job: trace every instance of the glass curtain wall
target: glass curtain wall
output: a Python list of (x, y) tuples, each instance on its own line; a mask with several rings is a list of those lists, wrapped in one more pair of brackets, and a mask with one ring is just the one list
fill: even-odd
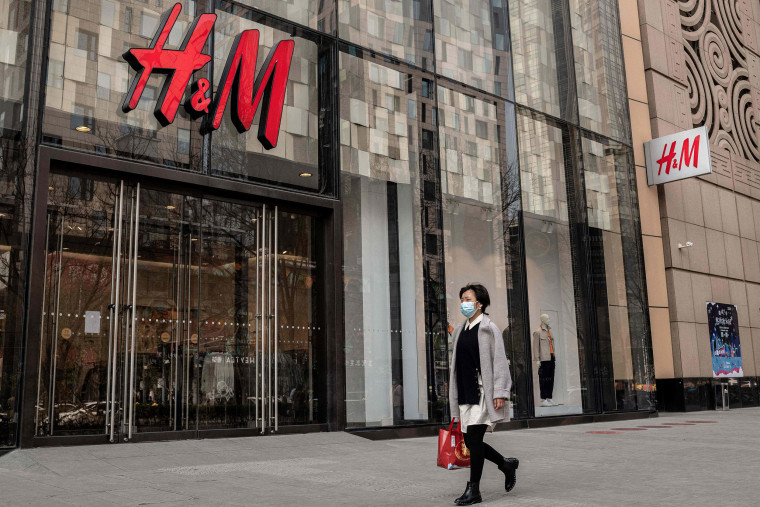
[[(640, 394), (652, 377), (635, 194), (616, 3), (611, 0), (499, 0), (370, 2), (366, 0), (313, 0), (218, 2), (186, 2), (165, 47), (177, 50), (195, 16), (212, 11), (219, 17), (205, 51), (213, 60), (193, 78), (207, 77), (217, 88), (236, 34), (248, 29), (260, 30), (257, 70), (279, 40), (296, 40), (277, 147), (265, 151), (256, 136), (260, 112), (248, 133), (240, 135), (230, 120), (229, 105), (220, 130), (203, 136), (200, 119), (193, 119), (181, 108), (173, 124), (161, 128), (152, 111), (164, 82), (163, 75), (151, 76), (138, 109), (124, 115), (120, 105), (135, 74), (121, 56), (128, 49), (148, 46), (170, 2), (55, 0), (51, 7), (43, 143), (249, 182), (264, 183), (342, 197), (347, 422), (350, 427), (413, 424), (447, 419), (450, 331), (460, 322), (458, 288), (471, 281), (485, 283), (492, 296), (491, 316), (503, 332), (513, 367), (515, 416), (556, 415), (647, 407), (648, 396)], [(279, 386), (294, 406), (282, 408), (293, 424), (310, 421), (318, 409), (311, 382), (313, 322), (301, 315), (279, 365), (293, 370), (294, 385)], [(235, 301), (246, 299), (231, 268), (241, 252), (253, 252), (243, 221), (225, 233), (220, 229), (209, 245), (219, 258), (198, 260), (222, 267), (204, 283), (236, 290)], [(5, 127), (19, 106), (10, 105), (24, 63), (23, 30), (0, 25), (3, 41), (16, 37), (15, 61), (7, 50), (0, 54), (4, 83), (0, 121)], [(251, 376), (241, 365), (234, 372), (241, 392), (222, 409), (198, 396), (210, 424), (237, 427), (248, 425), (250, 406), (244, 386)], [(238, 324), (225, 330), (200, 329), (197, 348), (206, 354), (221, 353), (213, 339), (250, 344)], [(308, 263), (298, 268), (288, 265), (294, 281), (293, 303), (313, 297), (307, 284), (314, 282)], [(3, 344), (0, 425), (12, 418), (8, 402), (8, 346)], [(240, 320), (222, 307), (209, 310), (212, 322)], [(292, 227), (308, 236), (308, 224), (296, 220)], [(203, 207), (202, 224), (219, 210)], [(314, 253), (303, 251), (296, 256), (307, 260)], [(201, 393), (201, 373), (193, 389)], [(11, 215), (0, 210), (0, 223)]]
[[(171, 9), (173, 2), (144, 2), (137, 0), (101, 0), (94, 2), (79, 0), (57, 0), (52, 3), (43, 131), (43, 142), (117, 157), (134, 159), (192, 171), (200, 171), (202, 138), (200, 131), (200, 120), (193, 120), (181, 106), (173, 123), (163, 127), (152, 113), (166, 78), (164, 74), (152, 73), (137, 108), (127, 113), (122, 112), (122, 103), (136, 73), (121, 55), (131, 48), (149, 47), (165, 11)], [(178, 49), (195, 17), (205, 10), (204, 4), (186, 0), (164, 47), (168, 49)], [(209, 78), (208, 67), (195, 73), (195, 79)]]
[(338, 21), (340, 37), (357, 45), (383, 53), (425, 70), (433, 70), (433, 29), (431, 0), (408, 0), (381, 2), (362, 0), (338, 0)]
[[(79, 0), (55, 0), (51, 14), (43, 131), (43, 143), (96, 153), (101, 155), (142, 161), (167, 167), (330, 194), (334, 192), (331, 172), (330, 143), (319, 144), (319, 138), (331, 138), (334, 134), (333, 106), (330, 50), (334, 39), (272, 17), (248, 7), (223, 1), (215, 3), (188, 1), (179, 2), (182, 8), (162, 48), (181, 51), (194, 20), (202, 14), (213, 12), (217, 15), (213, 30), (201, 52), (212, 57), (209, 63), (194, 72), (172, 122), (164, 127), (153, 113), (171, 77), (165, 72), (154, 71), (149, 78), (136, 108), (126, 113), (122, 109), (123, 102), (137, 74), (124, 58), (125, 51), (150, 47), (163, 20), (175, 5), (174, 1), (99, 0), (93, 4)], [(229, 97), (220, 129), (203, 135), (205, 118), (189, 113), (185, 104), (199, 79), (209, 79), (212, 89), (206, 96), (219, 89), (222, 75), (237, 36), (244, 30), (259, 30), (259, 42), (255, 63), (257, 76), (277, 42), (294, 39), (295, 46), (290, 68), (278, 142), (268, 151), (258, 139), (260, 116), (266, 105), (260, 105), (247, 132), (240, 134), (231, 120), (235, 99)], [(271, 2), (266, 0), (253, 2), (254, 7), (310, 27), (334, 33), (334, 8), (332, 3), (306, 0), (294, 2)]]
[(537, 416), (582, 413), (581, 366), (579, 362), (579, 348), (576, 298), (572, 243), (569, 218), (566, 169), (572, 164), (566, 145), (566, 128), (535, 115), (521, 112), (517, 117), (525, 244), (526, 279), (528, 288), (529, 328), (531, 339), (535, 412)]
[[(319, 46), (315, 41), (297, 37), (294, 48), (277, 146), (267, 151), (258, 139), (261, 108), (254, 117), (250, 130), (241, 135), (233, 123), (230, 111), (234, 102), (230, 100), (220, 128), (212, 134), (211, 155), (211, 173), (248, 180), (273, 182), (319, 190), (319, 100), (318, 87), (319, 71)], [(252, 20), (249, 9), (222, 2), (216, 13), (218, 17), (214, 29), (214, 88), (219, 89), (222, 73), (238, 34), (245, 30), (260, 30), (257, 68), (261, 69), (270, 52), (280, 41), (293, 39), (292, 34)]]
[(487, 92), (507, 98), (513, 98), (511, 77), (512, 73), (509, 46), (509, 18), (506, 0), (433, 0), (436, 38), (436, 71), (442, 76)]
[(29, 39), (32, 5), (31, 1), (9, 1), (0, 3), (0, 448), (15, 446), (17, 440), (19, 419), (18, 409), (23, 347), (24, 295), (25, 291), (27, 247), (33, 180), (34, 140), (26, 135), (35, 127), (28, 123), (29, 115), (25, 108), (29, 54)]
[(344, 260), (343, 273), (345, 309), (346, 363), (346, 409), (348, 426), (385, 426), (427, 421), (431, 416), (427, 372), (427, 336), (424, 317), (425, 307), (422, 250), (420, 159), (420, 125), (425, 122), (426, 109), (421, 100), (422, 82), (418, 75), (404, 68), (387, 66), (341, 52), (341, 185), (344, 216)]

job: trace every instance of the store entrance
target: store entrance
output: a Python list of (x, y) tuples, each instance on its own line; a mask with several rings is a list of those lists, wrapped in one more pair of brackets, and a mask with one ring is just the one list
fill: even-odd
[(129, 440), (142, 433), (250, 427), (263, 433), (277, 431), (281, 425), (318, 423), (318, 398), (313, 387), (317, 363), (315, 351), (323, 327), (318, 320), (314, 217), (281, 211), (278, 206), (232, 202), (156, 188), (125, 180), (100, 179), (70, 174), (51, 173), (48, 192), (38, 392), (35, 410), (36, 436), (81, 435), (107, 435), (110, 442)]

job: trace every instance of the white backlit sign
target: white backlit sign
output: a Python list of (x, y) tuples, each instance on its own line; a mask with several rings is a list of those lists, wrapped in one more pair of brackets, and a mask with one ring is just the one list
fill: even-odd
[(709, 143), (709, 136), (707, 128), (703, 126), (698, 128), (654, 139), (644, 144), (646, 157), (647, 181), (650, 186), (712, 173)]

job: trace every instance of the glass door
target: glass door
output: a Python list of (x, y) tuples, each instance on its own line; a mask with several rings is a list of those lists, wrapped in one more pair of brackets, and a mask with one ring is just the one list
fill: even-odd
[(36, 419), (38, 436), (106, 434), (112, 442), (131, 439), (136, 433), (233, 428), (252, 428), (273, 433), (282, 425), (318, 423), (314, 378), (318, 363), (314, 349), (323, 328), (317, 321), (318, 289), (315, 254), (315, 218), (283, 212), (277, 206), (241, 204), (162, 191), (121, 180), (97, 179), (52, 173), (50, 180), (47, 216), (45, 280)]
[(262, 432), (276, 432), (281, 424), (309, 424), (317, 421), (317, 400), (314, 389), (315, 360), (314, 341), (322, 330), (315, 320), (318, 289), (314, 251), (314, 218), (282, 212), (278, 207), (247, 205), (208, 199), (203, 201), (201, 288), (201, 326), (199, 352), (200, 376), (199, 429), (222, 428), (256, 428)]

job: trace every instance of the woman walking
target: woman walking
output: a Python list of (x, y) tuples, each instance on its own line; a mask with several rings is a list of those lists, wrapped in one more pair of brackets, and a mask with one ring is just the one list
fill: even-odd
[(479, 486), (485, 459), (495, 463), (505, 476), (505, 488), (508, 493), (516, 485), (516, 470), (520, 462), (515, 458), (506, 458), (483, 441), (485, 432), (493, 430), (495, 423), (509, 421), (508, 403), (511, 386), (511, 378), (501, 333), (484, 312), (491, 302), (485, 286), (478, 284), (469, 284), (460, 290), (461, 312), (467, 319), (453, 331), (453, 353), (449, 384), (450, 407), (452, 416), (459, 419), (471, 460), (470, 477), (463, 495), (455, 500), (456, 505), (470, 505), (482, 502)]

